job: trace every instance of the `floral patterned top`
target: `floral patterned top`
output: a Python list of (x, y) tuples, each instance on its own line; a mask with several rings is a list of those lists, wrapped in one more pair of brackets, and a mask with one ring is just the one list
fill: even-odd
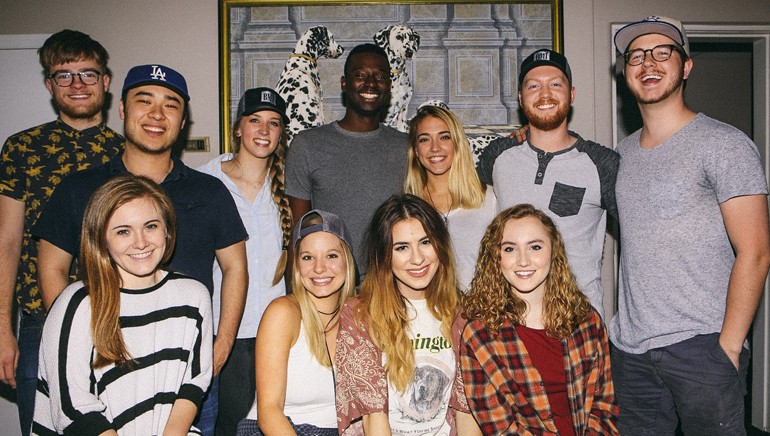
[(41, 315), (45, 313), (37, 283), (37, 246), (30, 234), (30, 230), (39, 217), (43, 207), (60, 181), (68, 175), (107, 162), (122, 151), (124, 138), (103, 124), (79, 131), (59, 119), (25, 130), (9, 137), (3, 147), (0, 156), (0, 194), (25, 203), (25, 220), (20, 261), (17, 276), (15, 293), (20, 309), (31, 315)]
[[(335, 360), (337, 420), (341, 435), (363, 435), (362, 416), (377, 412), (389, 413), (389, 386), (383, 365), (385, 356), (373, 341), (370, 335), (367, 323), (358, 323), (354, 317), (355, 308), (360, 304), (360, 298), (353, 298), (346, 303), (341, 312)], [(449, 391), (449, 406), (435, 409), (440, 413), (444, 412), (446, 425), (428, 434), (445, 434), (456, 435), (455, 416), (457, 411), (470, 413), (463, 389), (463, 383), (459, 365), (459, 347), (462, 331), (466, 321), (460, 317), (459, 310), (452, 327), (451, 349), (453, 364), (452, 377), (446, 387)], [(422, 424), (416, 420), (414, 426), (417, 427)], [(425, 407), (415, 409), (425, 411)], [(416, 373), (415, 384), (417, 384), (417, 370)]]

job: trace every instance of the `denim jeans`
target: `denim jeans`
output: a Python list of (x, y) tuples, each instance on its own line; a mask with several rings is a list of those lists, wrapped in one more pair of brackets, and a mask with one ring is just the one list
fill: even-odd
[(744, 426), (744, 397), (746, 393), (746, 379), (748, 371), (749, 351), (745, 348), (741, 351), (738, 371), (719, 344), (719, 333), (696, 336), (676, 344), (650, 350), (642, 354), (630, 354), (613, 347), (611, 357), (614, 386), (620, 409), (619, 430), (624, 436), (647, 435), (674, 435), (679, 418), (684, 435), (723, 435), (738, 436), (746, 434)]
[(197, 428), (200, 430), (203, 436), (214, 436), (219, 404), (218, 402), (219, 392), (219, 376), (215, 376), (212, 380), (208, 391), (204, 398), (200, 411), (193, 424)]
[(22, 315), (18, 335), (19, 356), (16, 374), (17, 388), (16, 386), (17, 404), (22, 435), (26, 436), (30, 434), (33, 417), (37, 382), (38, 360), (43, 325), (45, 320), (45, 316)]

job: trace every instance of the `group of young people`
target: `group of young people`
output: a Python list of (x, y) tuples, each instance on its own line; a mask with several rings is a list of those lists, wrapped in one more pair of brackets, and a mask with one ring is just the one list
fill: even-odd
[[(457, 118), (446, 108), (425, 105), (410, 122), (407, 176), (403, 194), (392, 195), (373, 212), (361, 245), (368, 270), (356, 293), (357, 274), (351, 237), (343, 220), (333, 213), (314, 208), (298, 219), (291, 242), (291, 294), (274, 299), (263, 313), (256, 338), (256, 398), (246, 419), (239, 424), (237, 435), (302, 434), (521, 434), (551, 431), (561, 434), (616, 433), (617, 408), (611, 379), (607, 333), (600, 318), (572, 276), (562, 239), (552, 219), (531, 205), (520, 205), (496, 214), (494, 194), (480, 183), (473, 166), (468, 141)], [(239, 132), (244, 119), (270, 116), (281, 129), (284, 103), (268, 89), (260, 89), (261, 96), (271, 95), (277, 105), (259, 107), (253, 115), (239, 111), (234, 131)], [(526, 411), (535, 405), (543, 413), (554, 413), (543, 425), (538, 416), (528, 416)], [(563, 345), (570, 351), (570, 377), (566, 377)], [(456, 217), (465, 219), (456, 229), (457, 239), (452, 232)], [(263, 124), (263, 139), (271, 129), (270, 124)], [(520, 368), (530, 368), (529, 374), (515, 374)], [(239, 155), (248, 152), (241, 139)], [(462, 265), (455, 258), (471, 258)]]
[[(199, 189), (211, 180), (167, 156), (187, 116), (189, 99), (183, 76), (170, 68), (154, 65), (133, 67), (124, 83), (120, 114), (126, 123), (125, 151), (101, 172), (90, 170), (59, 188), (41, 218), (25, 223), (45, 243), (64, 249), (57, 235), (69, 228), (57, 223), (66, 208), (82, 208), (76, 249), (66, 251), (76, 257), (79, 280), (45, 299), (50, 308), (42, 331), (33, 422), (25, 429), (35, 434), (205, 434), (206, 402), (216, 396), (220, 418), (238, 425), (223, 434), (373, 435), (628, 434), (675, 429), (633, 421), (641, 416), (626, 385), (623, 398), (616, 398), (610, 359), (610, 341), (595, 294), (595, 268), (582, 261), (579, 245), (602, 234), (607, 212), (616, 215), (615, 192), (618, 155), (566, 130), (566, 112), (575, 94), (566, 58), (549, 50), (536, 51), (522, 63), (519, 96), (532, 127), (523, 140), (501, 140), (482, 155), (477, 173), (461, 122), (444, 106), (421, 106), (404, 135), (378, 123), (389, 96), (389, 67), (382, 49), (365, 43), (350, 52), (340, 84), (348, 108), (342, 120), (299, 134), (288, 147), (286, 103), (272, 88), (251, 88), (242, 95), (231, 131), (234, 149), (199, 169), (222, 183)], [(628, 28), (621, 48), (628, 68), (647, 62), (666, 62), (687, 42), (670, 37), (648, 19)], [(103, 68), (48, 70), (51, 89), (109, 85)], [(211, 276), (198, 277), (184, 256), (209, 237)], [(557, 181), (569, 160), (591, 190), (586, 192)], [(675, 42), (644, 49), (630, 45), (653, 34)], [(533, 160), (511, 177), (503, 163), (524, 161)], [(180, 182), (202, 176), (195, 190), (178, 188)], [(213, 218), (236, 209), (241, 223)], [(228, 199), (216, 208), (193, 195)], [(528, 188), (530, 173), (534, 180), (530, 201), (517, 200)], [(613, 359), (629, 361), (631, 353), (613, 349)], [(688, 399), (675, 397), (671, 403), (685, 412)], [(693, 418), (682, 413), (683, 429), (690, 432)], [(573, 234), (576, 227), (591, 227), (589, 236)], [(239, 299), (232, 290), (235, 282), (246, 290)], [(3, 360), (3, 382), (13, 380)], [(597, 206), (587, 219), (585, 201)], [(617, 346), (626, 348), (618, 326)], [(337, 155), (361, 165), (343, 165)], [(85, 59), (58, 59), (64, 65)], [(511, 182), (523, 187), (512, 194)]]

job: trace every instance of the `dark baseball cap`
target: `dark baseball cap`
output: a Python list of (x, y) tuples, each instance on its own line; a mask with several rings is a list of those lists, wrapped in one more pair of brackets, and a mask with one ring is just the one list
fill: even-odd
[(531, 54), (522, 62), (519, 75), (519, 88), (520, 88), (527, 73), (533, 69), (542, 66), (552, 66), (557, 68), (564, 73), (569, 83), (572, 83), (571, 69), (565, 56), (555, 51), (548, 49), (541, 49)]
[[(318, 209), (315, 209), (308, 212), (298, 221), (293, 233), (293, 245), (296, 251), (299, 240), (311, 234), (322, 231), (333, 234), (339, 238), (351, 249), (350, 237), (344, 222), (335, 214)], [(321, 219), (321, 223), (312, 225), (302, 228), (303, 221), (316, 214)]]
[(173, 69), (159, 64), (147, 64), (133, 67), (129, 70), (125, 79), (122, 91), (122, 98), (124, 98), (129, 90), (138, 86), (151, 85), (163, 86), (182, 96), (187, 103), (190, 99), (185, 78), (180, 73)]
[(286, 104), (284, 99), (274, 90), (266, 87), (258, 87), (246, 91), (241, 98), (238, 106), (237, 117), (250, 115), (259, 111), (268, 110), (276, 112), (280, 114), (285, 124), (289, 124), (289, 119), (286, 113)]

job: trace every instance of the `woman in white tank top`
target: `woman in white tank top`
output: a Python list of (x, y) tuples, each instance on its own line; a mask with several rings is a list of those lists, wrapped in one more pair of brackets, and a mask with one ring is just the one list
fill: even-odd
[(311, 434), (324, 436), (337, 434), (333, 366), (340, 308), (355, 291), (355, 265), (348, 242), (349, 236), (344, 224), (336, 215), (315, 209), (309, 212), (300, 219), (294, 231), (293, 243), (294, 249), (292, 294), (274, 300), (267, 308), (261, 320), (256, 340), (256, 398), (248, 417), (239, 424), (237, 436), (269, 434)]

